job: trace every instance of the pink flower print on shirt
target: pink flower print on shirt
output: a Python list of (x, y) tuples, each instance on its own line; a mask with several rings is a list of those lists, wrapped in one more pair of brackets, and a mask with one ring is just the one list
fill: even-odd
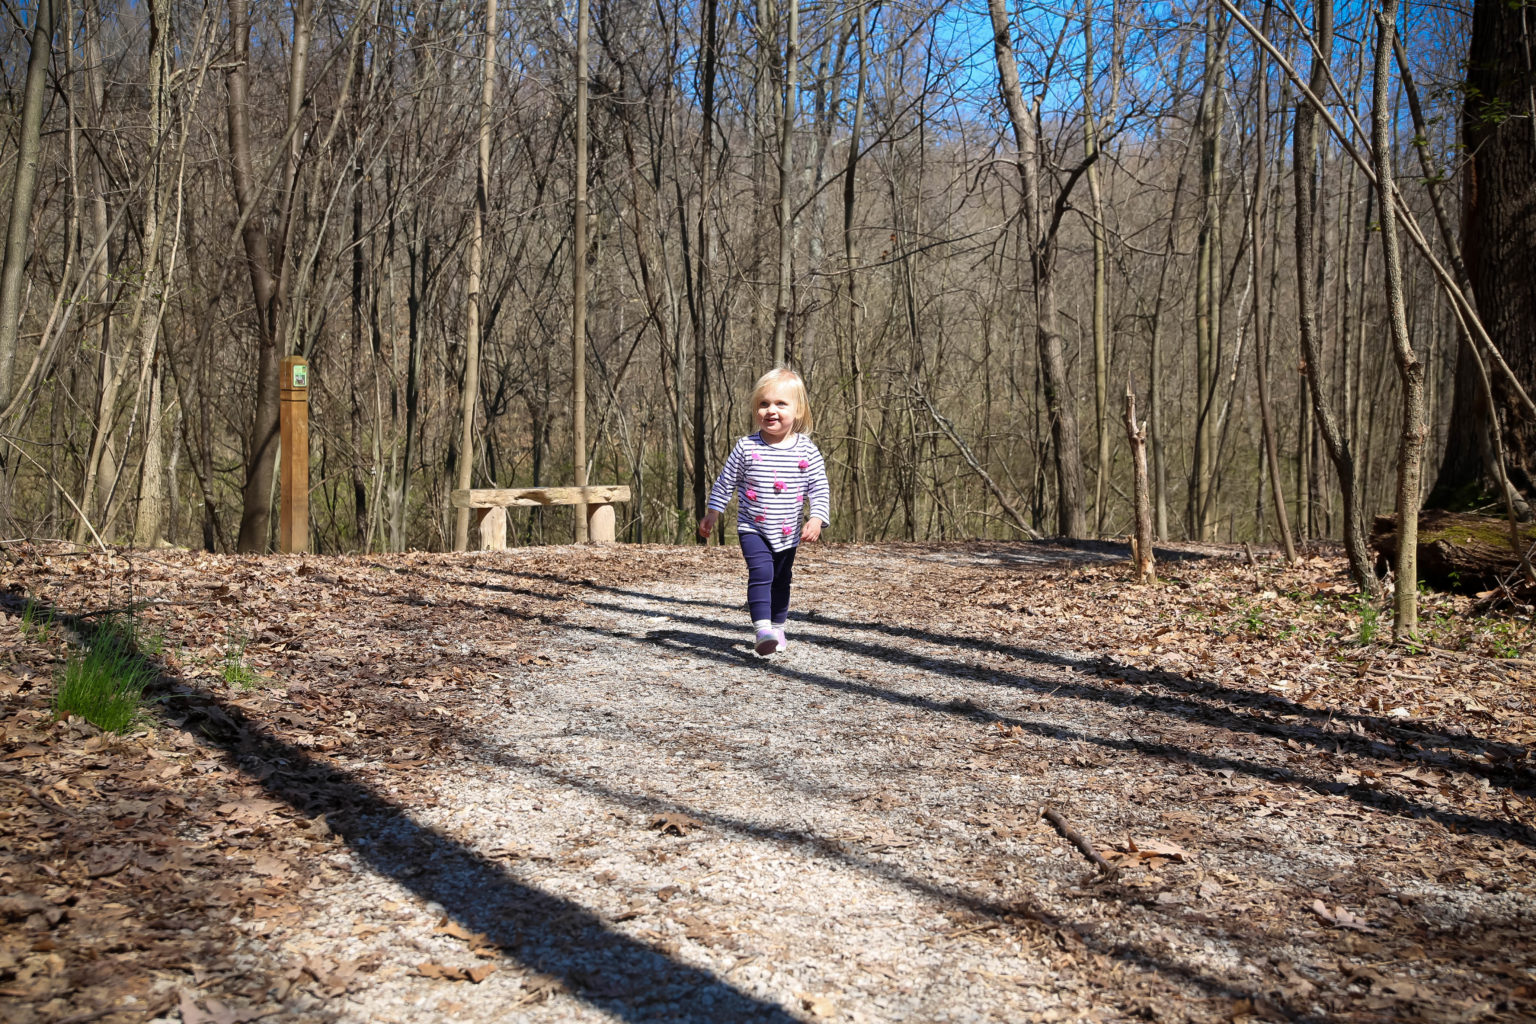
[(750, 501), (755, 501), (757, 498), (757, 494), (755, 490), (750, 488), (745, 491), (745, 497)]
[(761, 461), (762, 457), (761, 453), (751, 452), (751, 458), (756, 461)]
[(785, 486), (784, 482), (780, 480), (774, 480), (773, 487), (776, 492), (781, 492), (784, 490)]
[(793, 532), (791, 526), (785, 525), (787, 526), (782, 527), (782, 534), (785, 536), (789, 536)]
[(763, 514), (759, 514), (754, 517), (754, 521), (758, 523), (764, 523), (767, 517)]
[(798, 464), (798, 468), (803, 471), (807, 470), (809, 467), (809, 463), (806, 459), (801, 459)]

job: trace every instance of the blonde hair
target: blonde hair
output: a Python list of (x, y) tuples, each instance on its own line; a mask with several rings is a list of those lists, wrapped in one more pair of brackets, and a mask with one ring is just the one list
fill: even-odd
[(770, 386), (782, 383), (789, 386), (796, 405), (796, 414), (792, 429), (796, 433), (806, 433), (810, 431), (812, 421), (807, 392), (803, 379), (798, 373), (787, 367), (779, 366), (765, 373), (755, 383), (749, 399), (749, 411), (755, 412), (762, 396)]

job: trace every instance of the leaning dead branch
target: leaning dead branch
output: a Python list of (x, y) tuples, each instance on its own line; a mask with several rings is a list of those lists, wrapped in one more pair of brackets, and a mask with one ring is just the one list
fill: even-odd
[(935, 422), (955, 446), (969, 466), (982, 481), (1010, 518), (1017, 529), (1033, 541), (1043, 539), (1043, 535), (1032, 528), (975, 456), (972, 450), (950, 421), (939, 412), (920, 387), (915, 387), (915, 394), (927, 409)]

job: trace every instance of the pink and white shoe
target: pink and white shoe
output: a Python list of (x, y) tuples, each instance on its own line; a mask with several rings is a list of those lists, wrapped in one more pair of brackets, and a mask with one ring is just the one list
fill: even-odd
[(784, 653), (787, 649), (787, 636), (783, 625), (774, 627), (778, 638), (778, 653)]
[(758, 655), (765, 656), (770, 655), (781, 648), (783, 641), (783, 634), (775, 628), (767, 627), (756, 630), (755, 650)]

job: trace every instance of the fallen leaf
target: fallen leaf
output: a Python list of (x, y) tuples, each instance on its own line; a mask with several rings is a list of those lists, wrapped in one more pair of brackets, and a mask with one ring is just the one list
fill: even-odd
[(467, 981), (477, 984), (481, 982), (497, 969), (495, 964), (483, 964), (470, 968), (428, 962), (418, 965), (417, 971), (421, 976), (433, 979), (452, 981)]
[(1187, 863), (1190, 857), (1183, 848), (1174, 843), (1156, 840), (1137, 840), (1127, 837), (1124, 843), (1115, 850), (1104, 853), (1103, 857), (1115, 867), (1140, 866), (1154, 871), (1168, 863)]
[(802, 1006), (816, 1017), (833, 1017), (836, 1013), (836, 1007), (828, 997), (802, 992), (796, 994)]
[(693, 831), (703, 827), (703, 823), (685, 814), (677, 813), (667, 813), (656, 817), (650, 823), (648, 827), (652, 830), (660, 831), (665, 834), (684, 836)]
[(457, 923), (450, 920), (444, 916), (433, 930), (433, 934), (444, 934), (469, 941), (478, 937), (470, 932)]
[(256, 798), (237, 802), (225, 803), (218, 808), (220, 813), (238, 822), (245, 824), (258, 824), (270, 813), (285, 805), (277, 801)]
[(275, 857), (268, 855), (261, 855), (256, 858), (252, 868), (253, 872), (280, 880), (288, 876), (290, 869), (287, 863)]
[(1336, 905), (1331, 911), (1321, 899), (1314, 899), (1311, 908), (1312, 912), (1322, 920), (1337, 927), (1365, 933), (1373, 931), (1374, 927), (1369, 922), (1348, 910), (1341, 905)]
[(215, 1018), (196, 1004), (192, 996), (187, 990), (183, 989), (180, 994), (178, 1008), (183, 1024), (215, 1024)]
[(2, 895), (0, 899), (0, 919), (25, 919), (35, 913), (44, 913), (53, 908), (48, 901), (36, 896), (28, 895)]
[(133, 847), (121, 846), (117, 847), (101, 847), (93, 848), (84, 855), (83, 862), (88, 878), (107, 877), (120, 871), (134, 858), (135, 852)]

